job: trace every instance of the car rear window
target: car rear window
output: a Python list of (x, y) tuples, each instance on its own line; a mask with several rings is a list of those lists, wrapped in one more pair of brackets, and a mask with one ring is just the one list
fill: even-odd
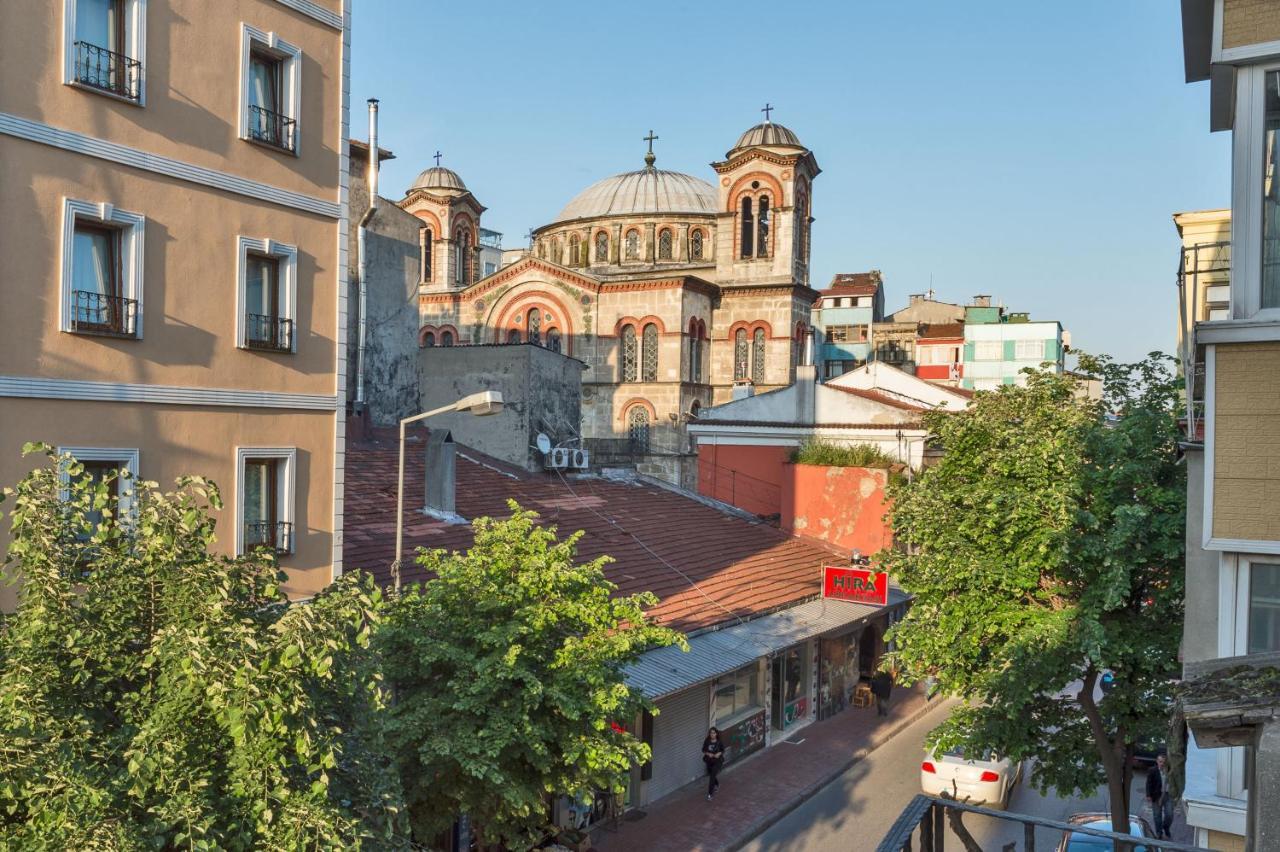
[(992, 753), (989, 749), (984, 751), (981, 756), (975, 757), (967, 757), (963, 748), (956, 747), (948, 750), (944, 753), (948, 756), (963, 760), (990, 761)]

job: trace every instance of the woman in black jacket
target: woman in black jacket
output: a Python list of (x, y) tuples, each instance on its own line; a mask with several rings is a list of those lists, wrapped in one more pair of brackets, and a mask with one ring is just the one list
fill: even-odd
[(720, 739), (718, 728), (713, 726), (709, 730), (702, 746), (702, 756), (709, 777), (708, 792), (707, 796), (708, 800), (712, 798), (719, 786), (718, 775), (724, 760), (724, 747)]

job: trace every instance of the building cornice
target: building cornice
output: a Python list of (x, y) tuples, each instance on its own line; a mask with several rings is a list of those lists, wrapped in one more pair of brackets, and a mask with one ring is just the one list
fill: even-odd
[(336, 411), (338, 407), (338, 395), (312, 394), (259, 390), (159, 385), (17, 376), (0, 376), (0, 397), (18, 398), (147, 403), (153, 404)]

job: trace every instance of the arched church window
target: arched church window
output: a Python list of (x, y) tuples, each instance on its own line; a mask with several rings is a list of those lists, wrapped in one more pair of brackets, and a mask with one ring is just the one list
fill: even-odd
[(703, 243), (704, 239), (702, 230), (694, 230), (690, 237), (690, 260), (701, 260), (703, 257)]
[(740, 329), (736, 332), (734, 346), (734, 381), (744, 380), (748, 377), (749, 361), (749, 347), (746, 329)]
[(547, 344), (547, 348), (558, 353), (562, 351), (562, 345), (561, 332), (557, 329), (550, 329), (547, 333), (546, 338)]
[(454, 345), (454, 341), (452, 332), (446, 330), (441, 333), (440, 344), (443, 347), (451, 347)]
[(740, 257), (745, 258), (751, 258), (753, 254), (754, 223), (752, 209), (752, 199), (748, 197), (743, 197), (741, 207), (741, 238)]
[(568, 265), (572, 267), (578, 266), (581, 262), (580, 253), (580, 238), (575, 234), (570, 236), (568, 243), (569, 251)]
[(628, 325), (623, 328), (622, 335), (621, 368), (623, 382), (636, 382), (638, 376), (637, 343), (636, 331), (634, 325)]
[(534, 308), (528, 311), (526, 328), (527, 334), (527, 342), (535, 344), (541, 345), (541, 327), (542, 313), (540, 308)]
[(627, 232), (625, 239), (625, 243), (626, 259), (631, 260), (639, 259), (640, 239), (639, 231), (634, 229)]
[(422, 345), (424, 348), (435, 347), (435, 334), (429, 331), (422, 335)]
[(694, 383), (701, 383), (701, 371), (702, 349), (698, 323), (697, 319), (691, 319), (689, 329), (689, 380)]
[(631, 451), (638, 453), (648, 453), (650, 446), (650, 420), (648, 410), (642, 405), (637, 404), (632, 407), (628, 414), (628, 437)]
[(643, 334), (642, 365), (642, 380), (648, 382), (656, 381), (658, 369), (658, 350), (659, 336), (656, 324), (650, 323), (644, 327)]
[(673, 256), (673, 240), (672, 233), (669, 229), (665, 229), (659, 234), (658, 257), (661, 260), (671, 260)]
[(461, 286), (469, 286), (471, 282), (471, 270), (472, 256), (470, 234), (464, 230), (458, 230), (456, 238), (458, 251), (455, 272), (455, 282)]
[(793, 232), (793, 263), (804, 265), (807, 261), (807, 248), (809, 221), (809, 202), (806, 188), (804, 184), (798, 184), (796, 188), (796, 202), (794, 206), (794, 214), (795, 220)]
[(422, 245), (421, 249), (422, 253), (421, 259), (422, 281), (426, 282), (430, 282), (432, 278), (433, 240), (433, 230), (429, 227), (425, 227), (422, 233)]
[(506, 342), (509, 344), (519, 344), (521, 340), (520, 330), (512, 328), (508, 332)]
[(608, 259), (609, 246), (608, 245), (608, 236), (606, 232), (600, 230), (595, 237), (595, 259), (597, 263), (606, 263)]
[(769, 235), (769, 196), (760, 196), (758, 203), (757, 234), (757, 257), (768, 257)]
[(758, 385), (764, 383), (765, 363), (765, 331), (761, 328), (757, 328), (754, 333), (752, 344), (752, 381)]

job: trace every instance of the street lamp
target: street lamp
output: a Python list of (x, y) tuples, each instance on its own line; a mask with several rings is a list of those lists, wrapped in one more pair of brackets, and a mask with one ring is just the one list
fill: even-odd
[(406, 425), (424, 420), (433, 416), (453, 412), (468, 412), (475, 416), (487, 416), (500, 413), (504, 407), (503, 395), (498, 391), (484, 391), (468, 395), (450, 404), (399, 420), (399, 451), (396, 529), (396, 551), (392, 569), (395, 591), (399, 592), (401, 585), (401, 560), (403, 536), (403, 510)]

